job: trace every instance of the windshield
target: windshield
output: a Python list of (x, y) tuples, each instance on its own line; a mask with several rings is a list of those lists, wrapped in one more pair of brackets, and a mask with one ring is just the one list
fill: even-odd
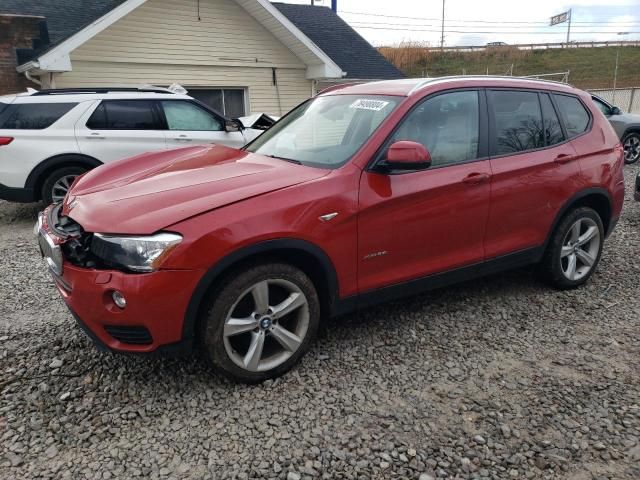
[(370, 95), (334, 95), (314, 98), (298, 107), (260, 136), (252, 143), (246, 147), (247, 151), (284, 159), (315, 167), (336, 168), (347, 162), (362, 146), (382, 122), (393, 110), (401, 100), (401, 97)]

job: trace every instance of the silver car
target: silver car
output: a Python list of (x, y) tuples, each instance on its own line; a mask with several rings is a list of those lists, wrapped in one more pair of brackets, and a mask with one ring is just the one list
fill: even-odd
[(637, 162), (640, 158), (640, 115), (636, 114), (624, 113), (617, 107), (592, 94), (592, 98), (597, 107), (602, 111), (614, 128), (622, 143), (624, 148), (624, 158), (626, 164), (631, 164)]

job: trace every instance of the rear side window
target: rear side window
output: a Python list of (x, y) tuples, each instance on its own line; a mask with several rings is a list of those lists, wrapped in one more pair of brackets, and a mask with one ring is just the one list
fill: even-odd
[(511, 91), (489, 91), (489, 103), (492, 110), (495, 127), (494, 132), (494, 146), (495, 154), (499, 155), (510, 154), (540, 148), (545, 146), (542, 117), (540, 104), (537, 92)]
[(590, 117), (584, 106), (576, 97), (558, 94), (554, 94), (554, 97), (558, 106), (563, 119), (568, 136), (572, 138), (584, 132), (588, 129), (590, 121)]
[(0, 113), (0, 129), (44, 129), (50, 126), (78, 104), (76, 103), (29, 103), (27, 104), (12, 104), (5, 107)]
[(544, 124), (544, 132), (547, 146), (555, 145), (564, 141), (565, 140), (559, 119), (548, 94), (542, 93), (540, 95), (540, 99)]
[(121, 130), (160, 130), (161, 128), (156, 110), (154, 101), (140, 100), (111, 100), (107, 101), (103, 101), (95, 110), (87, 122), (86, 126), (90, 129), (96, 130), (100, 129)]

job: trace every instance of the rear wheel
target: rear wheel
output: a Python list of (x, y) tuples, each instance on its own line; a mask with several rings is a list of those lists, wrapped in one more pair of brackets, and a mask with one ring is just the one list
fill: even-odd
[(625, 164), (632, 164), (637, 162), (640, 158), (640, 133), (632, 132), (625, 136), (622, 142), (624, 150), (624, 158)]
[(77, 177), (87, 171), (86, 168), (75, 166), (71, 166), (69, 167), (63, 167), (55, 170), (48, 175), (43, 184), (41, 195), (44, 202), (48, 205), (52, 203), (58, 203), (62, 201), (66, 195), (70, 187)]
[(604, 228), (599, 215), (592, 208), (582, 207), (574, 210), (565, 216), (557, 227), (551, 239), (544, 257), (539, 267), (540, 274), (549, 283), (558, 289), (569, 289), (577, 287), (585, 283), (594, 272), (599, 262), (604, 241)]
[(304, 355), (317, 332), (320, 314), (319, 299), (313, 283), (303, 272), (287, 264), (270, 263), (253, 267), (233, 274), (215, 296), (204, 320), (201, 337), (206, 355), (216, 370), (234, 380), (249, 383), (254, 383), (279, 376), (289, 370)]

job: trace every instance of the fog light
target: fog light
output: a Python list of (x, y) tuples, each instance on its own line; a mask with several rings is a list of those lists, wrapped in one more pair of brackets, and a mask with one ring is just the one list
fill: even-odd
[(126, 300), (122, 293), (118, 292), (119, 291), (114, 291), (112, 294), (112, 298), (115, 305), (122, 309), (126, 308)]

